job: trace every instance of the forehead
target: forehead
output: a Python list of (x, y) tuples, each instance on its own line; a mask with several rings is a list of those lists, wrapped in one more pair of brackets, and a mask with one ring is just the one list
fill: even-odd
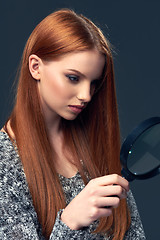
[(80, 72), (84, 75), (85, 75), (89, 78), (97, 78), (101, 76), (104, 67), (105, 61), (105, 56), (101, 53), (96, 50), (89, 50), (87, 51), (75, 52), (66, 54), (55, 60), (51, 61), (52, 67), (54, 67), (57, 71), (60, 70), (76, 70)]

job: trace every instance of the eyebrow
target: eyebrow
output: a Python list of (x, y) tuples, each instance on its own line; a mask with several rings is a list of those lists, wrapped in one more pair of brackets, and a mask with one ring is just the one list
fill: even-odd
[(86, 76), (77, 70), (73, 69), (66, 69), (72, 71), (82, 76), (82, 77), (86, 77)]
[[(80, 75), (85, 78), (86, 76), (82, 73), (77, 70), (73, 69), (66, 69), (72, 71)], [(94, 80), (100, 80), (101, 78), (101, 76), (99, 76), (99, 77)]]

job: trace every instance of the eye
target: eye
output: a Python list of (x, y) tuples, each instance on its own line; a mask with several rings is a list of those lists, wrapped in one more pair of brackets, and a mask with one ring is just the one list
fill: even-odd
[(67, 74), (66, 77), (73, 83), (77, 83), (79, 80), (79, 76), (78, 76), (71, 74)]

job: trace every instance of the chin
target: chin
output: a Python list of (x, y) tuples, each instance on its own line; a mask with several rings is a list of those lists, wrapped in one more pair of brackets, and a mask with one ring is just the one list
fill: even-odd
[(64, 118), (66, 120), (71, 121), (76, 119), (78, 115), (74, 115), (70, 116), (62, 116), (62, 118)]

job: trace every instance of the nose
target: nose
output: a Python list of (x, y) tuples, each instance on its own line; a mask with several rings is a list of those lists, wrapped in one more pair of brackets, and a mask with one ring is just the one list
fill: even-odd
[(88, 83), (85, 83), (81, 85), (77, 94), (77, 98), (81, 101), (85, 102), (89, 102), (90, 101), (92, 96), (91, 95), (91, 88), (90, 83), (86, 82)]

